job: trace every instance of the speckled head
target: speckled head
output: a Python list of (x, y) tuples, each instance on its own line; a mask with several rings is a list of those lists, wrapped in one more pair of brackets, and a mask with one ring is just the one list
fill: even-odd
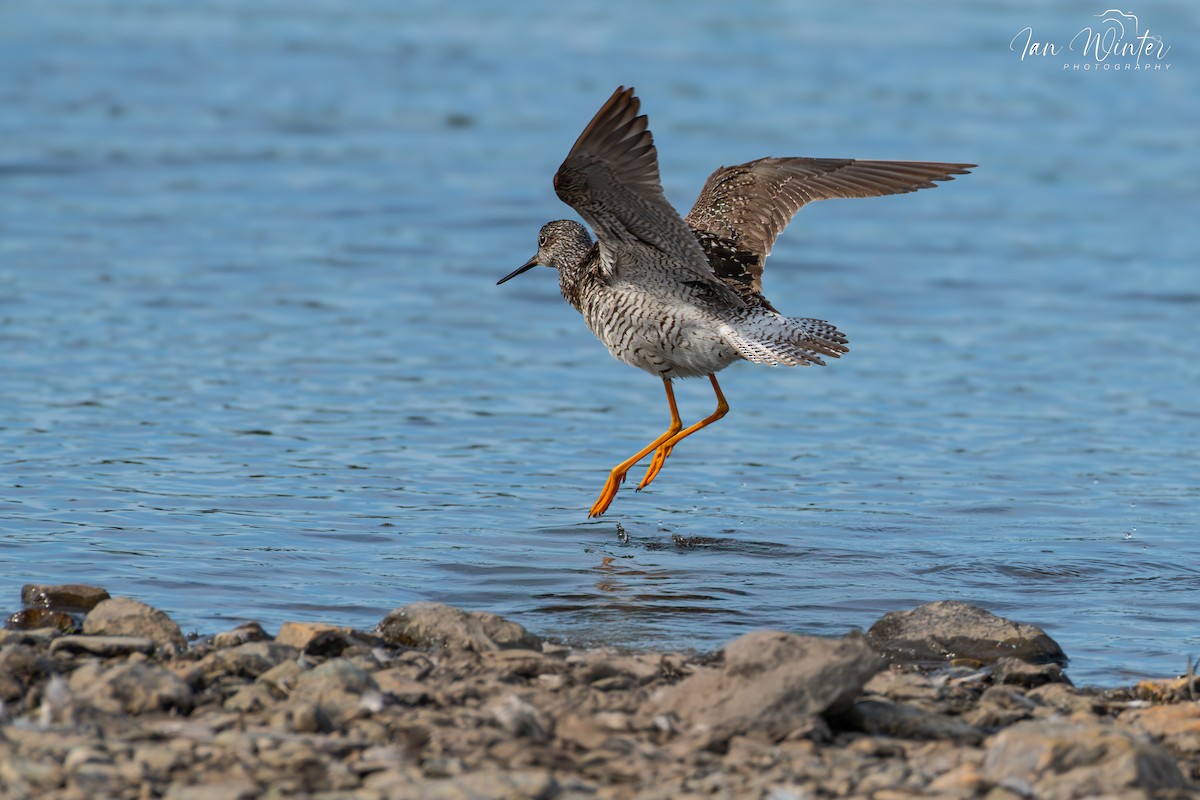
[(569, 269), (579, 265), (585, 260), (593, 244), (590, 234), (582, 224), (573, 220), (557, 220), (545, 224), (539, 232), (537, 253), (523, 265), (497, 282), (501, 284), (539, 264), (556, 269)]

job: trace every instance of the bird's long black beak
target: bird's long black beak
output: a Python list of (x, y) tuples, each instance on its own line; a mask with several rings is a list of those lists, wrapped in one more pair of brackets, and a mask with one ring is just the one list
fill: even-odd
[(500, 279), (496, 284), (499, 285), (535, 267), (538, 263), (536, 255), (520, 267), (504, 277)]

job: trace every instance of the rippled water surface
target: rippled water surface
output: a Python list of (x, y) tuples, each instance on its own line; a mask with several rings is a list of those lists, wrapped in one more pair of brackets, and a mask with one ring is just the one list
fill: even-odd
[[(190, 631), (214, 632), (244, 618), (326, 620), (366, 626), (405, 601), (433, 599), (509, 615), (537, 631), (576, 642), (709, 649), (753, 627), (836, 634), (921, 602), (957, 597), (1047, 628), (1071, 656), (1074, 680), (1107, 684), (1179, 671), (1200, 648), (1200, 236), (1193, 221), (1200, 186), (1197, 21), (1177, 4), (1139, 7), (1140, 21), (1173, 45), (1169, 71), (1075, 71), (1008, 50), (1023, 26), (1064, 43), (1103, 9), (1054, 11), (1025, 4), (819, 7), (765, 3), (732, 17), (725, 3), (610, 4), (111, 2), (9, 0), (0, 12), (0, 599), (11, 611), (26, 580), (92, 582), (165, 608)], [(611, 359), (560, 297), (547, 269), (496, 288), (493, 282), (531, 255), (540, 223), (571, 213), (555, 199), (549, 178), (585, 123), (618, 83), (637, 85), (654, 127), (667, 195), (685, 208), (713, 167), (766, 155), (846, 156), (978, 162), (976, 173), (914, 196), (823, 203), (803, 210), (773, 253), (765, 286), (787, 314), (830, 318), (851, 336), (852, 353), (829, 367), (791, 370), (735, 365), (721, 375), (733, 413), (680, 447), (650, 490), (624, 490), (601, 521), (585, 518), (608, 469), (661, 431), (668, 415), (658, 381)], [(678, 385), (683, 416), (698, 419), (714, 405), (706, 381)]]

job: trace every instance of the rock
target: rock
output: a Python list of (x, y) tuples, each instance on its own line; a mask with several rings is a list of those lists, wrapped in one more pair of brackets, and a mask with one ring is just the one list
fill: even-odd
[(992, 666), (993, 681), (997, 684), (1005, 684), (1031, 688), (1049, 683), (1062, 683), (1072, 685), (1059, 664), (1055, 663), (1032, 664), (1016, 658), (1006, 656), (998, 659)]
[(516, 737), (526, 737), (536, 743), (546, 742), (550, 737), (550, 726), (543, 715), (531, 704), (512, 693), (492, 703), (489, 709), (494, 719), (505, 730)]
[(0, 741), (0, 790), (5, 790), (6, 794), (0, 796), (11, 797), (15, 800), (35, 800), (35, 798), (50, 798), (59, 796), (60, 788), (65, 780), (63, 767), (58, 763), (61, 759), (48, 758), (38, 759), (36, 754), (26, 755), (18, 755), (12, 746)]
[(128, 661), (96, 675), (89, 669), (78, 669), (71, 677), (70, 686), (72, 691), (101, 710), (111, 713), (139, 714), (157, 711), (175, 710), (184, 713), (190, 712), (193, 705), (192, 691), (185, 682), (168, 670), (156, 664), (134, 661)]
[(336, 656), (352, 644), (352, 629), (324, 623), (292, 622), (285, 622), (280, 628), (274, 641), (294, 648), (308, 655), (321, 656)]
[(1162, 740), (1177, 752), (1200, 753), (1200, 705), (1193, 703), (1160, 706), (1144, 709), (1130, 709), (1120, 714), (1118, 721), (1121, 725), (1128, 726)]
[(1088, 720), (1082, 721), (1057, 718), (1021, 722), (1005, 729), (992, 738), (986, 752), (982, 772), (985, 780), (1023, 795), (1056, 800), (1060, 798), (1085, 798), (1111, 794), (1126, 789), (1139, 789), (1146, 792), (1187, 788), (1187, 783), (1171, 755), (1159, 746), (1113, 726)]
[(520, 649), (511, 649), (507, 650), (489, 650), (482, 653), (482, 659), (489, 669), (496, 671), (501, 680), (508, 681), (523, 678), (533, 678), (543, 674), (561, 673), (567, 670), (567, 665), (562, 660), (546, 656), (539, 651)]
[(299, 654), (296, 649), (273, 641), (255, 641), (211, 652), (200, 661), (198, 666), (205, 676), (210, 678), (229, 675), (241, 677), (256, 678), (285, 661), (294, 660)]
[(449, 778), (428, 780), (414, 783), (411, 777), (402, 772), (390, 770), (371, 775), (365, 785), (377, 791), (383, 791), (389, 800), (506, 800), (510, 798), (526, 800), (547, 800), (560, 796), (560, 787), (552, 774), (544, 770), (505, 770), (490, 767)]
[(929, 676), (919, 673), (901, 672), (894, 668), (883, 670), (871, 678), (864, 687), (864, 693), (883, 695), (889, 699), (900, 702), (909, 701), (934, 702), (940, 694), (940, 689)]
[(27, 584), (21, 588), (21, 600), (24, 605), (48, 608), (70, 612), (88, 612), (101, 602), (110, 598), (109, 593), (102, 588), (79, 584), (51, 585)]
[(644, 655), (628, 655), (618, 654), (610, 650), (601, 649), (586, 654), (581, 657), (571, 657), (566, 660), (568, 664), (579, 664), (573, 675), (579, 682), (589, 684), (601, 691), (608, 691), (629, 689), (646, 684), (662, 675), (660, 660)]
[(47, 647), (52, 640), (61, 636), (62, 632), (56, 629), (35, 629), (26, 631), (0, 628), (0, 647), (17, 644), (28, 645), (38, 648)]
[(307, 701), (299, 701), (290, 703), (275, 715), (273, 724), (284, 729), (298, 733), (326, 733), (334, 730), (334, 723), (329, 714), (318, 703)]
[(1167, 679), (1139, 681), (1134, 688), (1134, 693), (1138, 698), (1158, 703), (1177, 703), (1183, 701), (1194, 701), (1200, 698), (1200, 676), (1196, 675), (1194, 666), (1189, 671), (1188, 675)]
[(119, 597), (102, 601), (89, 612), (84, 622), (83, 633), (87, 635), (124, 635), (149, 637), (160, 647), (173, 651), (182, 650), (187, 644), (178, 625), (163, 612), (131, 598)]
[(1002, 686), (993, 686), (985, 690), (974, 707), (961, 716), (964, 721), (981, 728), (994, 728), (1010, 725), (1018, 721), (1026, 719), (1034, 715), (1038, 708), (1037, 703), (1015, 690)]
[(63, 652), (76, 654), (84, 653), (104, 658), (124, 656), (137, 652), (152, 654), (155, 648), (155, 641), (147, 637), (135, 636), (101, 636), (70, 635), (57, 638), (50, 644), (49, 651), (52, 654)]
[(252, 800), (260, 795), (259, 789), (253, 782), (240, 780), (218, 782), (194, 785), (172, 784), (164, 796), (164, 800)]
[(1056, 642), (1036, 626), (1015, 622), (996, 616), (985, 610), (960, 601), (941, 601), (920, 606), (912, 611), (889, 612), (872, 626), (867, 633), (868, 640), (890, 660), (903, 663), (919, 663), (940, 662), (966, 658), (989, 665), (1005, 655), (1028, 662), (1066, 662), (1066, 656)]
[(1027, 698), (1056, 713), (1067, 714), (1093, 714), (1100, 708), (1095, 698), (1079, 692), (1066, 684), (1052, 683), (1033, 688), (1024, 694)]
[(805, 724), (806, 718), (844, 707), (861, 689), (864, 683), (882, 667), (882, 661), (863, 637), (854, 635), (839, 639), (802, 636), (778, 632), (764, 631), (747, 634), (726, 645), (722, 652), (723, 662), (719, 667), (699, 670), (674, 686), (666, 687), (650, 698), (649, 715), (674, 714), (686, 725), (701, 726), (709, 732), (710, 744), (718, 745), (734, 735), (751, 733), (777, 740)]
[(228, 648), (251, 642), (265, 641), (271, 638), (258, 622), (252, 621), (241, 624), (230, 630), (219, 633), (214, 636), (211, 643), (214, 648), (219, 649)]
[(336, 658), (298, 676), (290, 701), (298, 703), (308, 703), (318, 705), (335, 724), (342, 724), (357, 715), (364, 704), (364, 694), (371, 693), (379, 694), (379, 687), (368, 673), (348, 659)]
[(931, 740), (951, 740), (971, 744), (980, 743), (985, 737), (980, 729), (956, 717), (921, 710), (912, 706), (902, 705), (876, 699), (860, 699), (838, 719), (868, 733), (906, 739)]
[(584, 752), (596, 750), (612, 736), (613, 732), (602, 725), (591, 715), (585, 715), (571, 712), (567, 712), (558, 719), (554, 727), (555, 736)]
[(418, 705), (427, 701), (430, 696), (429, 688), (418, 681), (410, 679), (404, 671), (392, 668), (375, 672), (372, 676), (382, 693), (397, 702), (412, 706)]
[(467, 612), (444, 604), (425, 602), (418, 602), (396, 609), (381, 621), (378, 627), (379, 634), (389, 644), (420, 648), (438, 648), (450, 650), (484, 651), (502, 649), (520, 649), (535, 650), (540, 648), (542, 640), (520, 626), (497, 615), (485, 612)]
[(55, 664), (31, 646), (20, 644), (9, 644), (0, 649), (0, 702), (9, 703), (20, 700), (32, 686), (55, 672)]
[(242, 687), (225, 701), (224, 708), (228, 710), (248, 713), (262, 710), (275, 704), (280, 699), (269, 686), (259, 683), (253, 683)]
[(74, 631), (77, 627), (74, 617), (66, 612), (44, 608), (35, 607), (23, 609), (9, 616), (5, 621), (6, 627), (18, 630), (32, 630), (44, 628), (52, 628), (65, 632)]

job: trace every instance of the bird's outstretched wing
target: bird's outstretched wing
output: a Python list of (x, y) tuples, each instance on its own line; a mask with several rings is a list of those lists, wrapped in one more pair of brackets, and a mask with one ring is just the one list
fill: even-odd
[(717, 170), (710, 176), (685, 221), (697, 234), (715, 272), (744, 298), (761, 293), (761, 279), (765, 261), (775, 241), (797, 211), (807, 203), (823, 199), (874, 197), (936, 187), (935, 181), (953, 180), (953, 175), (966, 174), (974, 164), (813, 158), (765, 158)]
[[(598, 112), (582, 133), (555, 175), (554, 186), (559, 198), (576, 210), (593, 227), (602, 252), (620, 243), (647, 246), (665, 255), (674, 266), (679, 281), (700, 280), (723, 294), (729, 290), (717, 280), (708, 266), (706, 256), (695, 235), (666, 199), (661, 186), (656, 153), (646, 116), (638, 114), (640, 104), (632, 88), (619, 87)], [(653, 267), (658, 259), (648, 258), (629, 266), (630, 271)]]

